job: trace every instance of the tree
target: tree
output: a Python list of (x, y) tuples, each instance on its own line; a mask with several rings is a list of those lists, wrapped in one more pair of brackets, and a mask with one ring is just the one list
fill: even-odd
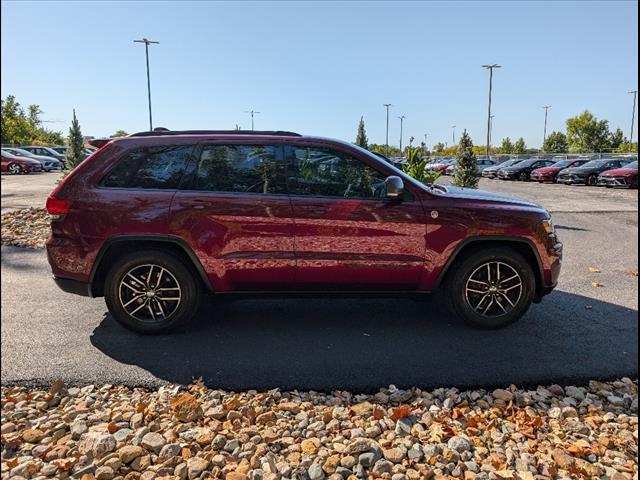
[(445, 147), (444, 143), (440, 142), (437, 142), (433, 147), (433, 153), (436, 154), (442, 154), (443, 150), (444, 152)]
[(627, 143), (628, 141), (619, 127), (614, 132), (610, 134), (609, 143), (609, 148), (616, 150), (622, 145)]
[(113, 138), (122, 137), (128, 136), (129, 135), (128, 132), (127, 132), (123, 130), (118, 130), (110, 136)]
[(355, 144), (363, 148), (368, 148), (368, 140), (366, 134), (364, 120), (362, 115), (359, 123), (355, 143)]
[(80, 126), (76, 116), (75, 109), (73, 109), (73, 118), (71, 126), (69, 130), (69, 146), (66, 152), (66, 169), (70, 171), (74, 169), (79, 164), (83, 158), (83, 149), (84, 145), (83, 138)]
[(460, 139), (458, 147), (457, 162), (453, 179), (452, 184), (459, 187), (473, 188), (477, 188), (479, 180), (477, 174), (477, 159), (473, 151), (473, 144), (471, 138), (465, 129)]
[(43, 113), (38, 105), (29, 105), (26, 113), (20, 104), (13, 95), (8, 95), (6, 99), (2, 99), (0, 110), (2, 143), (15, 144), (32, 144), (38, 142), (45, 144), (63, 144), (62, 133), (48, 130), (42, 127), (42, 121), (39, 116)]
[(567, 140), (570, 153), (584, 153), (599, 152), (610, 148), (610, 134), (607, 120), (598, 120), (590, 111), (586, 110), (577, 116), (568, 119), (566, 123), (567, 127)]
[(518, 154), (522, 154), (526, 153), (527, 148), (524, 140), (521, 136), (516, 142), (514, 146), (513, 153)]
[(500, 146), (501, 153), (509, 154), (513, 153), (514, 150), (514, 146), (509, 137), (507, 137), (502, 140), (501, 148)]
[(566, 135), (563, 132), (555, 131), (550, 133), (545, 140), (543, 147), (543, 151), (546, 153), (564, 153), (568, 152), (568, 144)]
[(387, 152), (387, 147), (382, 144), (369, 144), (368, 150), (375, 153), (380, 153), (386, 156), (395, 157), (400, 157), (401, 153), (398, 147), (390, 146), (388, 148), (388, 155)]

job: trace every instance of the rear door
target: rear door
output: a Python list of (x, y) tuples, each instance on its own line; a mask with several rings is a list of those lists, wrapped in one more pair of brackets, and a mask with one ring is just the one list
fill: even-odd
[(184, 238), (196, 253), (216, 291), (290, 289), (293, 284), (295, 262), (293, 225), (291, 204), (285, 189), (283, 146), (274, 144), (225, 142), (201, 144), (197, 150), (181, 185), (172, 202), (169, 229), (171, 234)]
[(375, 289), (416, 290), (425, 265), (426, 225), (421, 203), (407, 191), (403, 201), (389, 201), (384, 198), (386, 174), (379, 165), (377, 170), (374, 165), (352, 155), (323, 146), (305, 145), (292, 145), (284, 147), (287, 164), (287, 180), (293, 211), (295, 226), (296, 258), (296, 284), (299, 289), (341, 290)]

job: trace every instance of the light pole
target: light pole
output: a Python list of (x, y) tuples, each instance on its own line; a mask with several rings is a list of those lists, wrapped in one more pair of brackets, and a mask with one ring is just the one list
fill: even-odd
[(492, 131), (493, 119), (495, 116), (496, 115), (491, 115), (490, 118), (489, 139), (489, 142), (491, 142), (492, 136)]
[(385, 104), (382, 105), (386, 107), (386, 132), (385, 149), (385, 153), (388, 157), (389, 153), (389, 144), (388, 140), (389, 132), (389, 107), (393, 105), (389, 103)]
[(251, 129), (253, 132), (254, 128), (254, 116), (255, 114), (259, 114), (262, 112), (251, 110), (249, 111), (245, 111), (245, 113), (249, 113), (251, 117)]
[(150, 125), (149, 130), (151, 131), (153, 130), (152, 123), (152, 112), (151, 101), (150, 84), (150, 80), (149, 59), (148, 48), (149, 44), (160, 44), (156, 41), (147, 40), (149, 39), (143, 37), (143, 39), (139, 40), (134, 40), (134, 43), (145, 43), (146, 65), (147, 76), (148, 96), (149, 122)]
[(487, 129), (487, 137), (486, 154), (486, 158), (489, 159), (490, 145), (490, 139), (491, 117), (491, 111), (492, 89), (492, 84), (493, 68), (501, 68), (501, 66), (497, 64), (488, 64), (486, 65), (482, 65), (482, 67), (488, 69), (490, 73), (489, 80), (489, 89), (488, 106)]
[(425, 133), (424, 136), (424, 154), (426, 155), (428, 150), (427, 145), (427, 133)]
[(453, 132), (452, 133), (452, 145), (455, 145), (456, 141), (455, 140), (455, 133), (456, 125), (453, 125), (452, 128)]
[(403, 129), (403, 120), (407, 117), (404, 115), (400, 116), (397, 116), (398, 119), (400, 119), (400, 154), (402, 157), (402, 147)]
[(635, 116), (636, 104), (637, 94), (637, 90), (633, 91), (631, 91), (627, 93), (633, 94), (634, 99), (633, 100), (633, 108), (632, 115), (631, 128), (629, 145), (629, 149), (631, 150), (633, 141), (634, 126)]
[(542, 150), (544, 153), (544, 145), (546, 141), (547, 122), (548, 110), (550, 107), (551, 109), (551, 105), (546, 105), (542, 107), (545, 111), (544, 129), (543, 138)]

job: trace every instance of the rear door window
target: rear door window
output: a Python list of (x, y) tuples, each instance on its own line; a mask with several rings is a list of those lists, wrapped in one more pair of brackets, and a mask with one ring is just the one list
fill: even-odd
[(290, 146), (287, 150), (287, 161), (288, 167), (287, 178), (289, 192), (293, 195), (371, 199), (383, 198), (385, 189), (384, 175), (361, 161), (346, 154), (318, 147)]
[(123, 188), (162, 189), (176, 189), (180, 181), (193, 149), (192, 145), (182, 146), (159, 146), (139, 148), (129, 152), (120, 159), (117, 164), (104, 178), (101, 183), (102, 187)]
[(199, 157), (195, 163), (189, 184), (184, 187), (193, 190), (217, 192), (251, 193), (268, 194), (285, 194), (286, 190), (282, 146), (278, 145), (218, 144), (214, 145), (203, 145)]

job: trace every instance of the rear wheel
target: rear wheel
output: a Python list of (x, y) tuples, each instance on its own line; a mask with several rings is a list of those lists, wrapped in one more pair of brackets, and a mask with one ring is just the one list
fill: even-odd
[(450, 309), (468, 324), (477, 328), (490, 329), (502, 328), (516, 321), (524, 315), (532, 303), (535, 293), (535, 278), (531, 267), (523, 256), (506, 246), (505, 248), (492, 248), (469, 255), (457, 262), (448, 273), (445, 283), (445, 293)]
[(150, 334), (166, 332), (186, 323), (194, 316), (198, 308), (200, 299), (200, 285), (190, 268), (177, 258), (161, 250), (146, 250), (132, 253), (120, 259), (107, 275), (105, 286), (105, 300), (110, 313), (120, 323), (130, 329), (140, 333)]

